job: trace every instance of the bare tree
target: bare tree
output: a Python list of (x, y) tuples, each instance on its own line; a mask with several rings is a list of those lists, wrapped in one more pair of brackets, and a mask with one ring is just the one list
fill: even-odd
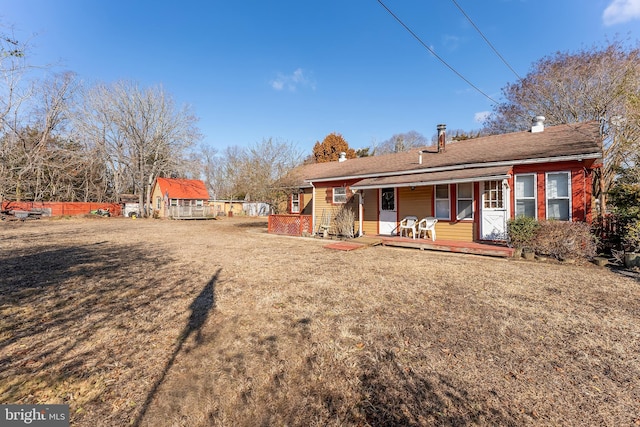
[(303, 155), (294, 144), (269, 138), (246, 148), (232, 146), (228, 147), (219, 155), (211, 148), (203, 149), (204, 168), (207, 182), (212, 195), (219, 199), (239, 199), (266, 202), (275, 206), (282, 195), (276, 183), (290, 171), (301, 163)]
[(113, 176), (116, 195), (127, 189), (138, 195), (141, 206), (147, 206), (151, 196), (152, 185), (156, 178), (163, 175), (184, 174), (189, 148), (202, 137), (196, 125), (197, 119), (187, 106), (177, 110), (171, 97), (160, 87), (141, 89), (136, 83), (123, 81), (109, 86), (99, 85), (88, 90), (82, 112), (77, 118), (78, 127), (82, 128), (85, 136), (94, 142), (107, 163)]
[(408, 131), (410, 132), (396, 134), (379, 144), (374, 150), (374, 154), (377, 155), (402, 152), (410, 150), (414, 148), (421, 147), (428, 145), (427, 139), (421, 134), (415, 131)]
[(576, 53), (556, 53), (537, 62), (530, 73), (520, 81), (506, 86), (503, 90), (505, 101), (495, 107), (493, 113), (486, 122), (484, 131), (493, 134), (520, 131), (529, 127), (532, 116), (543, 115), (550, 125), (597, 120), (601, 121), (605, 144), (603, 155), (606, 163), (596, 191), (601, 197), (601, 208), (605, 207), (604, 196), (614, 179), (616, 170), (634, 147), (632, 143), (639, 138), (637, 120), (632, 119), (633, 99), (640, 95), (640, 47), (626, 48), (621, 42), (614, 42), (602, 49), (596, 47)]

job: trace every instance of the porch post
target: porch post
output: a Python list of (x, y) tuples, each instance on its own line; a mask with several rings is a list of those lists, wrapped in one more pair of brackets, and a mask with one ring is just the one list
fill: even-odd
[(316, 197), (315, 187), (312, 181), (310, 183), (312, 187), (312, 230), (311, 234), (315, 236), (316, 224), (316, 214), (315, 216), (316, 211), (315, 207)]

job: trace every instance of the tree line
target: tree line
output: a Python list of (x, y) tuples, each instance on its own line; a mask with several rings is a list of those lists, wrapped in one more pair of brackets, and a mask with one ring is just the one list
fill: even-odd
[[(0, 35), (0, 200), (117, 201), (120, 194), (135, 194), (143, 206), (149, 200), (152, 182), (159, 176), (205, 179), (212, 198), (276, 202), (283, 194), (276, 184), (289, 171), (301, 163), (335, 161), (343, 151), (348, 158), (397, 152), (428, 145), (433, 141), (414, 131), (396, 134), (380, 143), (354, 151), (340, 134), (335, 132), (316, 142), (310, 155), (304, 156), (293, 143), (268, 138), (247, 147), (231, 146), (220, 152), (215, 147), (198, 145), (202, 138), (195, 115), (188, 106), (178, 106), (162, 86), (143, 87), (132, 81), (86, 85), (73, 72), (49, 73), (44, 79), (31, 79), (34, 68), (28, 62), (30, 47), (6, 35)], [(449, 130), (448, 134), (456, 140), (529, 129), (532, 116), (544, 115), (548, 125), (597, 120), (601, 121), (604, 140), (604, 166), (596, 191), (603, 199), (621, 173), (638, 167), (640, 131), (640, 49), (617, 41), (573, 53), (558, 52), (536, 62), (526, 76), (503, 87), (503, 101), (496, 105), (481, 129), (473, 131)]]

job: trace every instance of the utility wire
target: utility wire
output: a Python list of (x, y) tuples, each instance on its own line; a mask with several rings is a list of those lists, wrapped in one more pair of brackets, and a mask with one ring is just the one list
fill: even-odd
[(515, 70), (498, 51), (488, 39), (482, 32), (479, 28), (471, 19), (468, 15), (461, 7), (456, 0), (451, 0), (455, 6), (456, 6), (469, 22), (476, 30), (485, 41), (488, 45), (501, 60), (514, 74), (522, 83), (522, 78)]
[[(469, 16), (461, 7), (456, 0), (451, 0), (452, 2), (481, 36), (487, 44), (499, 58), (519, 80), (523, 88), (529, 91), (540, 103), (549, 101), (554, 104), (554, 100), (548, 97), (534, 86), (533, 87), (524, 80), (506, 60), (498, 51)], [(528, 115), (524, 114), (520, 114), (521, 117), (529, 119), (532, 118)]]
[(432, 49), (415, 33), (395, 14), (384, 4), (382, 0), (377, 0), (380, 5), (402, 26), (426, 49), (434, 56), (444, 65), (448, 68), (460, 78), (473, 88), (495, 104), (499, 104), (497, 101), (480, 89), (466, 78), (459, 72), (450, 65), (442, 58)]

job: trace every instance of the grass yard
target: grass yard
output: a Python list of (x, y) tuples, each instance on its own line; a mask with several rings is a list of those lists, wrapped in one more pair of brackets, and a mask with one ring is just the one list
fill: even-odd
[(214, 221), (178, 221), (87, 218), (0, 223), (0, 403), (68, 403), (74, 426), (240, 426), (273, 425), (308, 426), (483, 425), (640, 426), (640, 281), (593, 265), (530, 262), (374, 246), (345, 253), (322, 248), (326, 241), (267, 235), (265, 220), (230, 218)]

